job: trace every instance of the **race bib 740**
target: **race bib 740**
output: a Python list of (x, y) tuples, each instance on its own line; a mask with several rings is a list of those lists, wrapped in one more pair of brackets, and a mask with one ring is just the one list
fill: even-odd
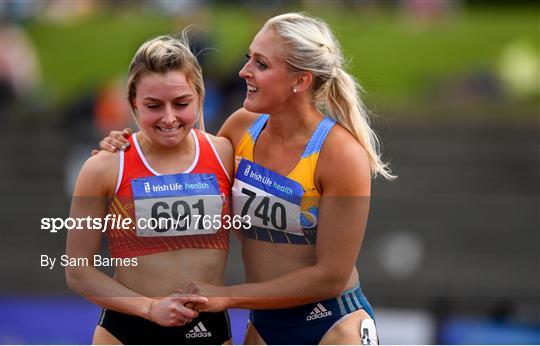
[(304, 191), (301, 184), (255, 163), (242, 158), (238, 166), (232, 191), (234, 197), (233, 202), (233, 210), (235, 215), (249, 216), (252, 226), (281, 231), (292, 234), (303, 235), (302, 228), (300, 221), (300, 210), (301, 202)]

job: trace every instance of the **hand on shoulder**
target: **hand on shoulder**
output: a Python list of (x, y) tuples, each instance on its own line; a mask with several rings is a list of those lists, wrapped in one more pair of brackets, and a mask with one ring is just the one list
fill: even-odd
[(218, 133), (218, 136), (226, 137), (232, 142), (234, 149), (238, 145), (243, 135), (251, 125), (260, 115), (260, 114), (247, 111), (243, 108), (240, 108), (227, 118), (225, 122)]

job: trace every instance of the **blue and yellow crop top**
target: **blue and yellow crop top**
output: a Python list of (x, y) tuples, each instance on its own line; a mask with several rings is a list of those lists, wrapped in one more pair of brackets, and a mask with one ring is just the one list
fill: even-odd
[(286, 177), (253, 162), (253, 152), (255, 144), (269, 117), (266, 113), (257, 119), (243, 136), (235, 151), (236, 161), (235, 181), (232, 190), (234, 215), (249, 215), (250, 227), (244, 226), (242, 230), (248, 238), (275, 243), (302, 244), (315, 244), (316, 238), (320, 194), (315, 186), (314, 175), (320, 151), (327, 135), (335, 124), (331, 118), (324, 118), (319, 124), (309, 140), (299, 162)]

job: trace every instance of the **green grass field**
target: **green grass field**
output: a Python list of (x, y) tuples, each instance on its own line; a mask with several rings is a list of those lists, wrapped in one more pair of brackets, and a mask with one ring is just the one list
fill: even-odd
[[(361, 82), (371, 101), (402, 105), (414, 103), (437, 81), (480, 69), (495, 71), (502, 51), (512, 40), (523, 39), (533, 45), (538, 58), (539, 44), (539, 18), (537, 9), (525, 8), (468, 8), (436, 23), (421, 25), (393, 11), (366, 13), (339, 10), (331, 7), (310, 10), (313, 15), (324, 18), (333, 28), (343, 47), (345, 54), (350, 60), (350, 70)], [(139, 44), (148, 38), (159, 34), (179, 32), (187, 24), (194, 22), (207, 30), (213, 50), (209, 53), (211, 67), (205, 72), (221, 76), (236, 74), (241, 60), (255, 32), (270, 14), (255, 13), (251, 10), (231, 7), (210, 8), (200, 19), (172, 18), (148, 11), (132, 10), (110, 13), (98, 12), (84, 18), (78, 18), (66, 23), (54, 23), (42, 20), (36, 20), (25, 24), (36, 45), (42, 67), (46, 95), (61, 103), (68, 101), (84, 90), (95, 86), (115, 76), (125, 74), (131, 57)]]

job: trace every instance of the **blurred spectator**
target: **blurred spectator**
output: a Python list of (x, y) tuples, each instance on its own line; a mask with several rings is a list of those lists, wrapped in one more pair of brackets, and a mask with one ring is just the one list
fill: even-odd
[(162, 0), (156, 0), (151, 2), (148, 2), (148, 6), (153, 8), (158, 7), (166, 13), (170, 15), (175, 15), (179, 16), (188, 17), (196, 14), (201, 9), (206, 6), (205, 1), (185, 0), (180, 1)]
[(402, 0), (401, 5), (402, 11), (407, 15), (414, 19), (414, 21), (422, 24), (435, 22), (443, 18), (454, 8), (460, 4), (459, 0), (455, 0), (451, 1), (447, 0)]
[(22, 98), (37, 89), (41, 82), (41, 74), (37, 55), (33, 44), (26, 32), (20, 27), (13, 24), (3, 23), (0, 28), (0, 40), (1, 44), (0, 55), (0, 108), (15, 101)]
[(400, 2), (404, 12), (417, 19), (421, 21), (431, 21), (437, 19), (441, 17), (449, 10), (451, 6), (455, 5), (456, 0), (452, 1), (444, 0), (432, 0), (428, 1), (424, 0), (405, 0)]
[(33, 17), (39, 14), (48, 3), (45, 1), (28, 1), (6, 0), (1, 1), (2, 6), (2, 10), (0, 11), (0, 15), (3, 21), (8, 20), (14, 20), (19, 22)]
[(211, 54), (215, 51), (212, 37), (209, 36), (209, 31), (198, 25), (190, 25), (188, 33), (190, 44), (190, 48), (195, 55), (203, 70), (205, 90), (204, 106), (204, 116), (205, 130), (215, 134), (223, 122), (224, 113), (222, 107), (225, 92), (214, 68), (211, 63)]
[(76, 1), (54, 0), (49, 0), (46, 4), (46, 8), (42, 12), (43, 17), (48, 19), (52, 21), (75, 21), (79, 18), (88, 14), (96, 10), (97, 7), (103, 3), (98, 1), (92, 0)]
[(115, 78), (106, 83), (98, 90), (95, 102), (94, 114), (95, 126), (100, 136), (108, 134), (110, 130), (121, 129), (128, 127), (132, 127), (132, 120), (130, 114), (130, 109), (126, 99), (125, 84), (121, 78)]
[(468, 106), (476, 104), (491, 104), (505, 102), (505, 96), (501, 83), (495, 74), (489, 70), (478, 68), (474, 70), (469, 71), (441, 80), (428, 90), (428, 100), (430, 103), (449, 104), (463, 106)]

